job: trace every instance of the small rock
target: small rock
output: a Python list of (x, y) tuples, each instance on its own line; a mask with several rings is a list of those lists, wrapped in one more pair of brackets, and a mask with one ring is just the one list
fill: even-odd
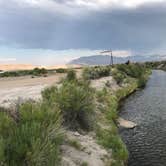
[(118, 118), (119, 127), (120, 126), (125, 128), (132, 129), (134, 128), (138, 125), (136, 123), (129, 121), (126, 120), (122, 118)]
[(74, 132), (74, 136), (79, 136), (81, 135), (77, 132)]

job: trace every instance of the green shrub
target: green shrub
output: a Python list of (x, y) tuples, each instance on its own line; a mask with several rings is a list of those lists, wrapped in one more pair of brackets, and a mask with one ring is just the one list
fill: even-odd
[(2, 136), (7, 137), (8, 135), (9, 130), (11, 130), (16, 124), (12, 118), (5, 112), (0, 112), (0, 136)]
[(103, 104), (104, 105), (105, 113), (107, 119), (111, 121), (109, 122), (114, 121), (114, 123), (117, 119), (118, 115), (117, 116), (118, 101), (115, 95), (112, 95), (107, 89), (103, 89), (102, 91), (97, 92), (97, 100), (98, 102)]
[(81, 150), (81, 146), (82, 147), (80, 143), (81, 142), (79, 142), (76, 140), (68, 140), (69, 145), (77, 149), (77, 150)]
[(47, 70), (43, 68), (39, 69), (41, 68), (34, 68), (32, 71), (32, 75), (33, 75), (37, 76), (47, 74)]
[[(97, 134), (98, 139), (99, 143), (100, 144), (104, 146), (104, 147), (108, 149), (112, 149), (113, 154), (113, 158), (120, 161), (124, 161), (127, 160), (128, 156), (128, 152), (124, 144), (117, 133), (112, 132), (112, 130), (108, 130), (98, 129)], [(117, 128), (115, 131), (117, 132)]]
[(62, 68), (58, 68), (60, 69), (56, 69), (56, 72), (59, 73), (65, 73), (69, 70)]
[(44, 68), (39, 69), (41, 68), (35, 68), (32, 70), (27, 70), (13, 71), (9, 71), (2, 73), (0, 73), (0, 77), (13, 77), (24, 76), (28, 75), (37, 76), (43, 75), (48, 73), (48, 71)]
[(97, 92), (97, 101), (100, 103), (102, 103), (104, 110), (102, 110), (102, 112), (105, 118), (104, 119), (103, 118), (101, 123), (103, 123), (104, 120), (106, 124), (107, 125), (111, 127), (109, 128), (103, 128), (102, 126), (98, 126), (96, 129), (96, 133), (98, 141), (98, 143), (105, 147), (107, 149), (111, 149), (112, 151), (113, 159), (114, 159), (111, 163), (111, 165), (115, 164), (114, 165), (119, 163), (119, 166), (122, 166), (124, 161), (126, 161), (128, 157), (128, 152), (124, 144), (120, 138), (118, 132), (118, 130), (116, 126), (116, 121), (118, 117), (118, 100), (116, 96), (106, 89), (102, 89), (104, 90)]
[(123, 64), (119, 64), (118, 66), (117, 64), (117, 69), (122, 72), (126, 74), (131, 77), (135, 78), (139, 78), (141, 76), (146, 72), (146, 67), (145, 69), (144, 65), (138, 64), (128, 64), (130, 65)]
[(71, 69), (67, 71), (66, 81), (67, 80), (68, 81), (72, 81), (76, 80), (76, 71)]
[(94, 106), (94, 100), (93, 91), (86, 82), (78, 81), (65, 81), (59, 89), (54, 87), (49, 88), (42, 92), (43, 99), (47, 101), (54, 101), (54, 103), (57, 103), (59, 107), (62, 111), (64, 122), (64, 124), (70, 128), (75, 129), (79, 127), (84, 128), (82, 129), (90, 130), (92, 127), (92, 117)]
[(117, 70), (113, 70), (115, 71), (112, 71), (112, 75), (115, 80), (116, 80), (117, 84), (122, 84), (124, 80), (126, 77), (124, 73)]
[(145, 87), (147, 81), (145, 77), (143, 76), (141, 76), (138, 80), (138, 87), (142, 88)]
[(61, 120), (60, 115), (59, 109), (56, 107), (51, 107), (42, 103), (37, 103), (27, 102), (20, 105), (18, 109), (19, 115), (19, 120), (17, 123), (12, 119), (6, 114), (0, 116), (0, 122), (8, 122), (5, 124), (0, 124), (1, 131), (0, 146), (0, 160), (2, 163), (2, 165), (22, 166), (26, 165), (29, 166), (33, 165), (40, 166), (44, 165), (48, 165), (52, 166), (59, 165), (59, 144), (62, 139), (60, 129)]
[(83, 78), (86, 79), (95, 79), (107, 76), (111, 75), (110, 74), (110, 69), (112, 69), (108, 66), (96, 66), (98, 67), (93, 67), (85, 68), (83, 71)]
[(81, 165), (82, 166), (88, 166), (88, 163), (84, 161)]

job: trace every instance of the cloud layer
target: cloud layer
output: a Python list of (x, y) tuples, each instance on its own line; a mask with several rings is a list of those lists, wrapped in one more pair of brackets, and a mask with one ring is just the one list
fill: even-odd
[(23, 0), (0, 0), (0, 45), (7, 45), (13, 47), (31, 49), (50, 49), (54, 50), (75, 49), (83, 49), (87, 48), (92, 49), (108, 49), (110, 48), (120, 50), (131, 50), (137, 52), (151, 52), (154, 50), (165, 50), (166, 38), (165, 39), (166, 31), (166, 0)]

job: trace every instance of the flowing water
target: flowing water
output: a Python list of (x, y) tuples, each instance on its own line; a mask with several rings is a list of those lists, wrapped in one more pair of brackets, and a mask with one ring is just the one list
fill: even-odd
[(145, 89), (138, 91), (129, 97), (124, 103), (121, 108), (120, 116), (127, 120), (131, 120), (139, 125), (134, 129), (129, 130), (127, 129), (120, 129), (120, 133), (122, 137), (128, 148), (130, 157), (129, 158), (128, 166), (166, 166), (166, 72), (162, 71), (153, 71), (153, 72), (149, 80)]

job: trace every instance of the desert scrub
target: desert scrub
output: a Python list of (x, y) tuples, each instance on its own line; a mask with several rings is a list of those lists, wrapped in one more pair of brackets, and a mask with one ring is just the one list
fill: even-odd
[(67, 73), (68, 69), (60, 68), (55, 70), (57, 74), (58, 73)]
[(150, 70), (145, 66), (147, 65), (141, 64), (136, 63), (134, 64), (121, 64), (115, 65), (112, 71), (112, 75), (118, 84), (122, 84), (126, 82), (128, 79), (132, 78), (136, 80), (137, 80), (138, 86), (139, 87), (144, 87), (146, 83), (147, 79), (147, 76)]
[(121, 88), (116, 91), (115, 94), (117, 98), (118, 102), (119, 101), (124, 98), (125, 98), (132, 93), (138, 88), (137, 80), (133, 80), (132, 84), (131, 81), (128, 85)]
[(82, 73), (83, 78), (87, 80), (90, 79), (95, 79), (103, 77), (109, 76), (110, 74), (111, 69), (110, 66), (95, 66), (97, 67), (93, 67), (85, 68), (83, 71), (83, 75)]
[(13, 71), (7, 71), (3, 73), (0, 73), (0, 77), (13, 77), (24, 76), (28, 75), (37, 76), (41, 76), (47, 74), (49, 71), (44, 68), (35, 68), (32, 70), (27, 70)]
[(94, 104), (94, 91), (90, 86), (88, 82), (79, 80), (73, 80), (67, 81), (65, 80), (62, 84), (62, 86), (58, 88), (56, 87), (51, 87), (42, 92), (43, 100), (47, 102), (51, 102), (49, 104), (56, 103), (62, 111), (63, 121), (65, 126), (71, 129), (76, 129), (74, 130), (81, 128), (87, 130), (91, 130), (93, 127), (93, 118), (95, 105)]
[[(105, 147), (107, 149), (111, 149), (112, 151), (113, 158), (112, 162), (116, 163), (119, 163), (119, 166), (123, 165), (124, 161), (126, 161), (128, 157), (128, 152), (118, 133), (118, 130), (116, 126), (116, 121), (118, 117), (118, 110), (117, 112), (118, 106), (118, 100), (115, 94), (112, 93), (106, 89), (103, 89), (103, 90), (96, 93), (97, 95), (97, 101), (98, 103), (102, 103), (103, 107), (103, 109), (101, 110), (104, 117), (104, 118), (100, 120), (102, 124), (104, 123), (106, 124), (103, 124), (108, 126), (107, 128), (103, 128), (103, 127), (99, 125), (96, 129), (96, 132), (98, 143)], [(112, 165), (114, 163), (111, 163), (111, 164)]]
[(66, 81), (72, 81), (76, 80), (76, 71), (72, 69), (68, 69), (66, 79)]
[(126, 77), (125, 73), (124, 73), (120, 71), (115, 68), (114, 68), (111, 73), (111, 74), (117, 83), (118, 84), (120, 85), (121, 84), (125, 81), (124, 80)]
[(151, 62), (146, 62), (145, 64), (147, 68), (153, 69), (162, 70), (166, 71), (166, 61), (162, 60), (164, 61), (159, 61), (153, 62), (155, 61)]
[[(51, 108), (48, 104), (47, 107), (41, 103), (35, 103), (27, 102), (20, 105), (18, 109), (19, 115), (19, 121), (15, 123), (15, 119), (10, 118), (7, 114), (3, 113), (0, 117), (0, 125), (1, 130), (0, 145), (0, 157), (1, 165), (24, 166), (24, 165), (28, 166), (35, 165), (40, 166), (44, 165), (48, 165), (52, 166), (59, 165), (60, 158), (59, 157), (59, 144), (61, 143), (62, 137), (61, 130), (60, 132), (61, 120), (60, 112), (58, 107)], [(3, 122), (7, 122), (5, 126), (1, 124)]]
[(132, 64), (126, 65), (128, 64), (122, 64), (116, 65), (116, 67), (119, 71), (123, 72), (130, 77), (137, 78), (138, 78), (145, 73), (146, 69), (147, 68), (143, 65), (136, 63), (137, 64)]

